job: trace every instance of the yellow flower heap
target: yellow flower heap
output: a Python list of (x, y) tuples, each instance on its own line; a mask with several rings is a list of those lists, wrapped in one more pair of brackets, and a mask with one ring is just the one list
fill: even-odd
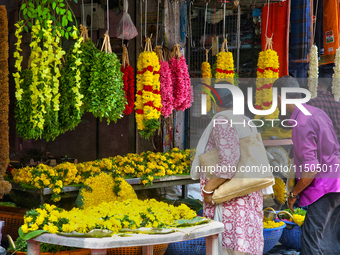
[(277, 222), (273, 221), (264, 221), (263, 223), (263, 227), (264, 229), (277, 228), (283, 226), (285, 223), (281, 221)]
[(161, 102), (159, 74), (160, 65), (159, 64), (159, 60), (155, 52), (151, 51), (145, 51), (140, 54), (138, 59), (137, 66), (137, 85), (136, 102), (135, 106), (137, 127), (141, 136), (147, 138), (149, 138), (152, 133), (156, 131), (160, 124), (159, 120), (161, 113)]
[[(269, 49), (260, 52), (258, 61), (257, 76), (256, 84), (255, 105), (255, 109), (260, 110), (267, 110), (271, 108), (272, 104), (273, 95), (272, 88), (273, 83), (279, 76), (279, 62), (277, 52), (271, 49)], [(278, 106), (272, 114), (265, 116), (265, 119), (277, 119), (279, 114)], [(264, 116), (255, 115), (255, 119), (260, 119), (264, 117)]]
[(126, 182), (122, 177), (117, 177), (115, 178), (110, 174), (103, 172), (98, 175), (88, 178), (84, 183), (85, 188), (81, 189), (80, 194), (81, 199), (83, 204), (81, 207), (85, 209), (97, 206), (102, 202), (119, 201), (124, 201), (128, 199), (137, 199), (137, 196), (133, 189), (131, 185)]
[[(201, 69), (202, 71), (202, 81), (204, 84), (211, 85), (211, 81), (210, 83), (212, 76), (211, 67), (209, 63), (209, 62), (205, 61), (207, 62), (203, 62), (202, 65)], [(211, 98), (208, 94), (207, 96), (207, 101), (206, 99), (207, 107), (207, 112), (209, 112), (211, 108)], [(206, 90), (207, 91), (210, 92), (210, 90), (208, 87), (204, 86), (201, 88), (204, 89), (202, 93), (205, 94), (207, 94)], [(204, 91), (205, 89), (206, 91)]]
[(111, 230), (112, 234), (116, 234), (123, 228), (136, 229), (142, 227), (153, 228), (162, 228), (174, 226), (176, 220), (183, 219), (189, 220), (196, 217), (196, 213), (184, 204), (177, 207), (163, 202), (159, 202), (153, 199), (145, 201), (134, 199), (119, 202), (104, 202), (92, 208), (82, 209), (75, 208), (70, 211), (66, 211), (62, 209), (57, 208), (53, 205), (45, 204), (39, 208), (27, 212), (24, 221), (24, 225), (21, 226), (22, 231), (26, 233), (41, 229), (45, 230), (51, 233), (63, 232), (68, 233), (73, 232), (86, 233), (94, 229), (104, 229)]

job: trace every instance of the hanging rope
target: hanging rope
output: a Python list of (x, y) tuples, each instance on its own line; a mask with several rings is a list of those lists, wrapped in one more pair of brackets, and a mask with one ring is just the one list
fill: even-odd
[(159, 60), (163, 60), (164, 61), (163, 55), (162, 46), (156, 46), (155, 49), (156, 54)]
[(205, 58), (206, 56), (205, 62), (208, 62), (208, 54), (210, 50), (212, 47), (208, 49), (205, 49)]
[(107, 0), (107, 32), (109, 35), (109, 0)]
[(144, 51), (148, 51), (152, 52), (153, 51), (152, 47), (151, 40), (150, 38), (146, 38), (146, 43), (144, 49)]
[(226, 8), (226, 0), (224, 0), (223, 7), (223, 38), (227, 37), (226, 36), (225, 29), (225, 22)]
[(105, 50), (105, 52), (108, 53), (112, 53), (112, 50), (110, 42), (110, 38), (108, 34), (108, 33), (107, 31), (104, 35), (104, 39), (103, 44), (101, 50), (102, 52), (104, 48)]
[(89, 37), (88, 35), (88, 31), (87, 27), (82, 25), (81, 23), (80, 25), (80, 37), (83, 37), (84, 38), (82, 42), (85, 42), (91, 39)]
[(203, 44), (203, 48), (205, 48), (206, 33), (206, 26), (207, 14), (208, 2), (206, 2), (205, 14), (204, 25), (204, 31)]
[(190, 44), (193, 49), (194, 47), (194, 46), (192, 38), (192, 29), (191, 14), (191, 9), (194, 2), (195, 1), (190, 1), (189, 8), (189, 22), (188, 20), (189, 29), (188, 27), (189, 32)]
[(174, 18), (175, 22), (175, 44), (177, 44), (177, 3), (176, 5), (177, 1), (178, 0), (175, 0), (174, 3), (175, 7), (174, 8), (175, 20)]
[(171, 54), (171, 57), (176, 57), (176, 59), (179, 59), (182, 55), (181, 51), (180, 46), (179, 44), (175, 44), (173, 47), (173, 50)]
[(142, 2), (144, 1), (140, 0), (140, 8), (141, 16), (140, 14), (141, 20), (140, 22), (141, 26), (141, 30), (140, 28), (141, 32), (140, 34), (141, 36), (141, 40), (140, 38), (141, 46), (141, 50), (143, 47), (143, 35), (142, 37), (143, 33), (143, 14), (142, 12), (143, 6)]
[(124, 69), (127, 65), (130, 65), (129, 61), (128, 52), (127, 48), (125, 44), (123, 44), (123, 48), (122, 61), (122, 65)]
[(274, 50), (273, 49), (273, 43), (272, 38), (270, 38), (266, 37), (266, 44), (264, 50), (264, 51), (268, 49)]
[(92, 33), (93, 27), (92, 29), (93, 23), (93, 0), (91, 0), (91, 40), (92, 38)]
[(85, 13), (84, 0), (82, 0), (82, 8), (83, 16), (82, 23), (85, 27), (86, 26), (85, 21)]
[(317, 21), (316, 23), (317, 19), (318, 6), (319, 0), (317, 0), (315, 14), (315, 22), (313, 32), (313, 39), (311, 47), (312, 46), (314, 45), (315, 34)]
[(147, 37), (147, 0), (145, 0), (145, 37)]
[(269, 18), (270, 4), (270, 0), (268, 0), (268, 6), (267, 17), (266, 26), (265, 37), (268, 38), (267, 36), (268, 26)]
[(228, 43), (227, 38), (224, 38), (224, 40), (222, 44), (221, 51), (222, 52), (226, 52), (224, 51), (228, 52), (228, 44), (227, 46)]
[(159, 20), (159, 12), (160, 0), (156, 1), (158, 2), (157, 11), (157, 17), (156, 32), (156, 47), (158, 45), (157, 41), (158, 43), (158, 34)]

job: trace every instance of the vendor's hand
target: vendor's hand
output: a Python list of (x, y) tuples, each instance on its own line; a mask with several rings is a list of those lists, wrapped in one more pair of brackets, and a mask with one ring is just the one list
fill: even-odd
[(288, 205), (292, 212), (294, 213), (295, 212), (293, 208), (293, 206), (295, 203), (297, 199), (298, 198), (293, 198), (289, 197), (288, 200)]
[(210, 205), (211, 206), (215, 205), (215, 204), (212, 199), (212, 196), (204, 196), (204, 202)]

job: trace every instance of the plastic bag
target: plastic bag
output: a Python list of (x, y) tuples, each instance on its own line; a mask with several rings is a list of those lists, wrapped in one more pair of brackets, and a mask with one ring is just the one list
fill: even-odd
[(121, 39), (128, 40), (130, 40), (137, 36), (138, 34), (137, 30), (134, 24), (131, 19), (130, 15), (128, 13), (128, 1), (126, 0), (124, 0), (124, 12), (122, 18), (119, 23), (118, 26), (116, 33), (116, 36)]

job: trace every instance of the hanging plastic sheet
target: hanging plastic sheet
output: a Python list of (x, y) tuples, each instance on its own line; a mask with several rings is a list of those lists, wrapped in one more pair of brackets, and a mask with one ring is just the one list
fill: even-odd
[(126, 0), (124, 0), (124, 12), (122, 18), (119, 23), (116, 34), (117, 37), (121, 39), (130, 40), (137, 36), (138, 34), (137, 30), (133, 22), (132, 21), (130, 16), (128, 12), (128, 1)]

